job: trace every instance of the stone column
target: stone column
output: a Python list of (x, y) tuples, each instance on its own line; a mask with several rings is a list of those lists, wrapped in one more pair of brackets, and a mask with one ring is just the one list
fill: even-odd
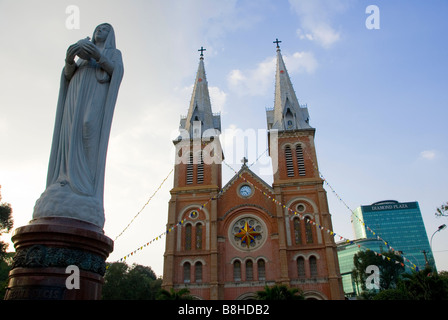
[(94, 300), (101, 299), (101, 294), (104, 274), (106, 269), (106, 259), (113, 250), (113, 241), (104, 234), (103, 230), (92, 224), (75, 219), (60, 217), (49, 217), (31, 220), (29, 224), (15, 230), (12, 239), (16, 250), (5, 296), (5, 300)]
[[(217, 200), (213, 199), (211, 202), (210, 215), (211, 215), (210, 220), (210, 226), (211, 230), (210, 235), (210, 294), (210, 300), (219, 300), (219, 275), (218, 238), (218, 234), (217, 211)], [(217, 193), (214, 191), (213, 195)]]

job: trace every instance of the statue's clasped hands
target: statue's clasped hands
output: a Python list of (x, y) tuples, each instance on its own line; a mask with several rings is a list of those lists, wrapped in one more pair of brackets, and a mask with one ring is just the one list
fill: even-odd
[(101, 54), (96, 45), (89, 41), (86, 41), (83, 46), (82, 49), (85, 53), (97, 61), (101, 58)]
[(67, 49), (66, 61), (72, 64), (74, 61), (75, 55), (85, 60), (89, 60), (91, 57), (97, 61), (101, 58), (101, 54), (99, 50), (94, 43), (90, 42), (88, 37), (83, 39), (72, 45)]

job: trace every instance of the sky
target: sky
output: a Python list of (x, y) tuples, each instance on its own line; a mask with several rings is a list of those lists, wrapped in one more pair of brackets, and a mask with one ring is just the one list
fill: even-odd
[[(226, 163), (238, 171), (241, 166), (241, 158), (246, 154), (250, 164), (259, 158), (251, 169), (268, 183), (273, 183), (269, 159), (265, 153), (266, 133), (266, 108), (273, 107), (276, 51), (274, 40), (279, 38), (283, 57), (300, 103), (308, 106), (310, 125), (316, 129), (315, 142), (320, 172), (337, 193), (337, 198), (325, 184), (334, 231), (349, 239), (353, 237), (349, 209), (383, 200), (418, 201), (429, 238), (448, 218), (435, 217), (436, 208), (448, 201), (448, 131), (446, 127), (448, 100), (447, 21), (448, 2), (441, 0), (424, 1), (394, 0), (334, 0), (290, 1), (257, 0), (79, 1), (42, 1), (0, 0), (1, 69), (0, 78), (0, 179), (2, 201), (12, 204), (15, 228), (25, 225), (31, 220), (34, 204), (44, 191), (61, 73), (68, 46), (91, 34), (98, 24), (108, 22), (114, 26), (117, 48), (122, 52), (125, 70), (116, 105), (107, 158), (104, 199), (106, 220), (104, 233), (116, 242), (108, 261), (117, 261), (163, 233), (167, 222), (169, 191), (173, 185), (174, 146), (172, 141), (178, 134), (180, 116), (187, 113), (199, 60), (198, 48), (205, 47), (204, 58), (213, 111), (221, 113), (223, 147)], [(162, 275), (165, 241), (164, 236), (128, 258), (126, 262), (150, 266), (158, 275)], [(438, 270), (448, 270), (448, 228), (434, 235), (433, 250)], [(234, 141), (235, 135), (255, 133), (255, 142), (246, 147)], [(223, 164), (223, 185), (235, 174)], [(3, 235), (2, 240), (10, 241), (11, 234)], [(377, 10), (365, 10), (374, 4)], [(379, 19), (371, 21), (374, 13)]]

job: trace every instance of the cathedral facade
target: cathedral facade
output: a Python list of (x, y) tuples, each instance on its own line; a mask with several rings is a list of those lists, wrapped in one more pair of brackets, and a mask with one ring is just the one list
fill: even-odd
[(240, 170), (222, 187), (222, 175), (223, 155), (219, 138), (221, 127), (220, 115), (212, 112), (202, 52), (187, 116), (181, 119), (179, 138), (173, 141), (176, 148), (176, 160), (174, 174), (174, 182), (169, 203), (167, 229), (175, 231), (167, 233), (164, 260), (163, 289), (188, 289), (196, 299), (229, 300), (254, 299), (257, 291), (276, 284), (283, 284), (302, 291), (306, 299), (344, 299), (334, 237), (327, 231), (333, 229), (322, 178), (319, 177), (314, 141), (315, 129), (310, 126), (307, 108), (300, 106), (284, 63), (277, 40), (277, 58), (274, 107), (266, 111), (269, 140), (269, 152), (273, 165), (273, 182), (270, 186), (249, 169), (245, 160)]

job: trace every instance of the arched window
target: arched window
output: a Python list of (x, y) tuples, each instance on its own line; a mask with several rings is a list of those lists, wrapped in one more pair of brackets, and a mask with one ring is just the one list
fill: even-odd
[(302, 147), (300, 144), (296, 146), (296, 154), (297, 164), (298, 168), (299, 176), (304, 176), (306, 175), (304, 159)]
[(294, 168), (292, 158), (291, 148), (288, 145), (285, 149), (285, 156), (286, 162), (287, 176), (289, 177), (293, 177), (294, 175)]
[(265, 261), (263, 259), (259, 259), (261, 260), (258, 260), (257, 265), (258, 276), (258, 280), (264, 280), (266, 279), (265, 272)]
[(241, 262), (237, 260), (233, 264), (233, 269), (234, 281), (241, 281)]
[(202, 282), (202, 263), (200, 262), (196, 262), (195, 265), (195, 282)]
[(315, 256), (310, 256), (309, 260), (310, 272), (311, 277), (317, 277), (318, 273), (317, 270), (317, 260)]
[(295, 244), (302, 244), (302, 236), (300, 220), (299, 218), (295, 218), (293, 224), (294, 228), (294, 232)]
[(202, 224), (197, 224), (195, 228), (196, 228), (196, 245), (196, 249), (201, 250), (202, 248)]
[(298, 257), (297, 260), (297, 265), (298, 277), (300, 278), (304, 278), (306, 276), (305, 269), (305, 261), (303, 257)]
[(252, 260), (248, 260), (247, 262), (246, 260), (246, 281), (252, 281), (253, 279), (253, 264)]
[(192, 238), (192, 226), (191, 224), (187, 224), (185, 227), (185, 250), (187, 251), (191, 250)]
[(306, 218), (305, 230), (306, 242), (309, 244), (313, 243), (313, 236), (312, 229), (312, 225), (309, 218)]
[(183, 275), (184, 283), (189, 283), (190, 281), (190, 274), (191, 266), (189, 262), (185, 262), (183, 266)]
[(197, 183), (199, 184), (203, 183), (204, 179), (204, 165), (202, 152), (201, 151), (197, 167)]
[(186, 175), (187, 173), (186, 179), (186, 183), (188, 184), (192, 184), (193, 182), (193, 155), (191, 152), (189, 155), (187, 166), (187, 170)]

